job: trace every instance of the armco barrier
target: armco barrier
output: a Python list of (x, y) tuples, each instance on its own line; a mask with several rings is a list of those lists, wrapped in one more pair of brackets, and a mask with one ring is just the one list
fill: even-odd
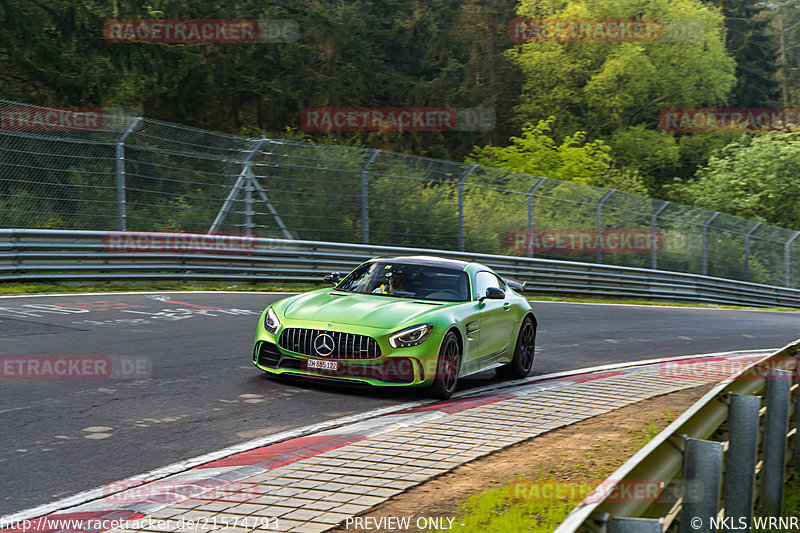
[[(800, 440), (796, 436), (798, 424), (797, 403), (799, 399), (797, 380), (800, 339), (716, 386), (602, 483), (603, 494), (593, 493), (578, 506), (557, 529), (555, 533), (594, 532), (615, 532), (642, 533), (652, 531), (704, 532), (728, 530), (776, 530), (785, 530), (780, 521), (784, 485), (788, 475), (786, 466), (791, 463), (797, 474)], [(640, 479), (658, 483), (663, 491), (661, 498), (613, 498), (614, 487), (635, 487)], [(667, 375), (691, 377), (691, 365), (664, 368)]]
[(190, 280), (262, 282), (319, 282), (324, 274), (333, 271), (347, 272), (364, 260), (377, 256), (398, 255), (432, 255), (485, 263), (504, 276), (527, 282), (527, 293), (572, 296), (619, 297), (667, 301), (758, 306), (800, 307), (800, 290), (680, 273), (597, 264), (414, 248), (392, 247), (308, 241), (203, 235), (16, 229), (2, 229), (0, 233), (0, 281), (62, 281)]
[[(561, 260), (667, 270), (800, 289), (800, 231), (621, 191), (486, 166), (366, 148), (232, 135), (159, 121), (120, 109), (73, 110), (48, 108), (0, 99), (0, 118), (5, 117), (0, 133), (0, 228), (108, 231), (170, 231), (186, 233), (244, 231), (264, 237), (395, 246), (417, 246), (492, 254), (505, 254)], [(92, 128), (53, 128), (46, 117), (60, 117), (85, 125), (91, 112)]]

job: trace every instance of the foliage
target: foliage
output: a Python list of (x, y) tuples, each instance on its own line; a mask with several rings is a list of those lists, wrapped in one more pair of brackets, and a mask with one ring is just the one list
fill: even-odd
[(724, 102), (735, 81), (733, 74), (735, 63), (727, 56), (724, 43), (723, 19), (719, 12), (698, 0), (655, 0), (644, 4), (637, 0), (596, 1), (592, 0), (567, 0), (561, 8), (542, 14), (543, 2), (536, 0), (522, 0), (518, 9), (520, 16), (547, 16), (566, 19), (607, 18), (636, 18), (669, 20), (675, 23), (700, 23), (703, 33), (696, 38), (675, 42), (567, 42), (561, 43), (531, 42), (520, 45), (510, 53), (510, 57), (523, 71), (525, 76), (519, 113), (525, 122), (534, 122), (558, 112), (553, 128), (557, 136), (565, 136), (574, 131), (586, 131), (589, 138), (612, 134), (622, 128), (639, 124), (654, 126), (658, 123), (658, 113), (662, 107), (692, 107), (713, 106)]
[(505, 147), (486, 146), (475, 148), (467, 161), (535, 176), (541, 176), (584, 184), (642, 194), (646, 192), (641, 180), (635, 173), (617, 171), (612, 167), (611, 148), (602, 141), (586, 141), (586, 133), (579, 131), (566, 137), (560, 144), (551, 137), (551, 127), (556, 118), (552, 117), (523, 128), (523, 136), (510, 138), (512, 145)]
[[(338, 144), (342, 149), (286, 143), (261, 157), (253, 168), (283, 220), (296, 238), (361, 241), (360, 169), (369, 153), (359, 147), (408, 153), (483, 164), (496, 170), (480, 169), (464, 183), (465, 249), (508, 254), (508, 233), (528, 227), (527, 194), (537, 175), (554, 178), (536, 194), (535, 223), (538, 228), (595, 228), (597, 202), (608, 188), (669, 199), (798, 228), (797, 138), (787, 133), (738, 138), (734, 133), (676, 134), (658, 130), (659, 113), (665, 107), (765, 106), (775, 99), (776, 78), (784, 105), (800, 103), (800, 0), (778, 0), (760, 5), (751, 0), (520, 0), (406, 0), (302, 0), (292, 3), (195, 0), (0, 0), (0, 97), (59, 107), (125, 107), (151, 118), (244, 135)], [(0, 227), (108, 229), (117, 227), (114, 131), (63, 135), (22, 135), (9, 139), (0, 152)], [(132, 134), (126, 154), (127, 220), (129, 230), (207, 231), (241, 170), (237, 154), (248, 148), (246, 139), (209, 147), (221, 138), (207, 132), (162, 126)], [(370, 232), (372, 243), (427, 246), (457, 248), (458, 173), (467, 167), (437, 161), (443, 172), (426, 170), (407, 159), (369, 172)], [(487, 132), (306, 132), (299, 129), (302, 108), (321, 107), (487, 107), (496, 110), (497, 126)], [(114, 44), (103, 40), (103, 24), (110, 19), (292, 19), (301, 29), (297, 42), (244, 44)], [(702, 29), (699, 34), (656, 42), (511, 43), (506, 26), (514, 16), (570, 18), (653, 18)], [(711, 231), (708, 243), (716, 248), (708, 264), (710, 274), (780, 283), (782, 256), (753, 241), (746, 277), (742, 236), (737, 232)], [(661, 221), (666, 236), (686, 244), (659, 251), (659, 267), (696, 272), (702, 263), (695, 226)], [(615, 193), (602, 209), (605, 227), (650, 228), (648, 215), (659, 202)], [(260, 235), (280, 237), (275, 219), (256, 197), (254, 219)], [(223, 231), (241, 230), (243, 203), (238, 199), (232, 206)], [(629, 266), (648, 266), (648, 255), (605, 258)], [(75, 139), (95, 142), (77, 153)]]
[[(468, 0), (457, 5), (445, 0), (394, 0), (339, 2), (312, 0), (283, 4), (248, 0), (221, 3), (209, 0), (113, 0), (0, 0), (0, 97), (53, 106), (122, 107), (140, 109), (144, 116), (221, 131), (270, 133), (274, 137), (299, 127), (301, 110), (307, 107), (493, 107), (500, 118), (496, 129), (486, 132), (342, 132), (336, 136), (342, 144), (370, 146), (460, 160), (476, 143), (502, 140), (513, 132), (512, 108), (517, 103), (519, 72), (502, 54), (509, 44), (505, 26), (514, 13), (515, 0)], [(111, 43), (104, 41), (103, 26), (108, 19), (214, 19), (293, 20), (301, 31), (296, 43), (208, 44)], [(310, 132), (305, 136), (324, 143), (331, 134)]]
[(800, 164), (800, 133), (767, 132), (754, 135), (745, 135), (727, 145), (712, 156), (705, 167), (699, 171), (697, 181), (677, 181), (669, 188), (672, 199), (712, 211), (722, 211), (750, 219), (762, 221), (782, 227), (800, 229), (800, 204), (796, 201), (800, 194), (800, 178), (796, 172)]
[(775, 39), (771, 39), (768, 30), (770, 21), (769, 12), (764, 10), (763, 4), (758, 4), (752, 0), (713, 0), (714, 4), (720, 7), (725, 18), (726, 36), (726, 47), (730, 54), (736, 60), (736, 72), (737, 84), (732, 94), (731, 105), (735, 107), (750, 108), (762, 108), (771, 107), (777, 104), (779, 95), (776, 79), (778, 46)]
[[(736, 81), (734, 74), (735, 62), (726, 54), (724, 19), (717, 9), (698, 0), (656, 0), (645, 3), (635, 0), (568, 0), (562, 3), (551, 3), (538, 0), (522, 0), (518, 9), (519, 16), (567, 19), (660, 19), (677, 28), (695, 28), (688, 36), (652, 42), (527, 42), (507, 52), (510, 58), (521, 69), (525, 77), (517, 113), (520, 122), (534, 124), (555, 113), (552, 129), (554, 138), (563, 139), (581, 130), (588, 139), (605, 139), (612, 148), (615, 167), (648, 174), (646, 184), (651, 193), (658, 192), (660, 185), (671, 180), (683, 162), (675, 152), (674, 133), (658, 132), (660, 111), (665, 108), (715, 107), (725, 103)], [(695, 166), (691, 167), (686, 175), (693, 173)]]
[(611, 154), (616, 164), (628, 169), (632, 169), (639, 172), (644, 178), (648, 189), (653, 189), (657, 186), (653, 180), (656, 175), (674, 175), (677, 169), (681, 155), (679, 145), (674, 135), (670, 133), (646, 128), (642, 123), (628, 128), (619, 130), (612, 134), (608, 141), (611, 147)]
[(783, 107), (795, 107), (800, 106), (800, 67), (800, 0), (773, 0), (765, 2), (764, 11), (769, 16), (770, 26), (769, 36), (778, 43), (776, 53), (778, 70), (776, 76), (780, 89), (780, 96)]
[[(702, 133), (687, 134), (679, 136), (677, 140), (679, 152), (679, 166), (672, 176), (682, 178), (692, 178), (700, 167), (707, 163), (708, 159), (714, 152), (737, 138), (739, 134), (734, 132), (700, 132)], [(668, 181), (661, 185), (670, 184)]]
[[(542, 532), (550, 532), (556, 529), (571, 511), (590, 490), (565, 490), (566, 495), (560, 499), (544, 498), (514, 499), (515, 483), (507, 486), (489, 489), (484, 492), (470, 496), (460, 507), (460, 516), (456, 519), (465, 531), (504, 532), (519, 531)], [(588, 489), (591, 485), (583, 484), (571, 484), (555, 481), (546, 481), (541, 484), (545, 490), (556, 490), (551, 487), (560, 487), (563, 483), (567, 488), (578, 487), (582, 489)], [(518, 481), (521, 487), (528, 488), (523, 481)], [(531, 489), (537, 490), (538, 485), (532, 484)]]
[(455, 185), (451, 183), (437, 183), (414, 177), (403, 178), (383, 176), (373, 179), (370, 184), (370, 203), (371, 219), (370, 228), (371, 242), (379, 244), (418, 247), (422, 244), (426, 247), (445, 249), (453, 249), (457, 247), (456, 191)]

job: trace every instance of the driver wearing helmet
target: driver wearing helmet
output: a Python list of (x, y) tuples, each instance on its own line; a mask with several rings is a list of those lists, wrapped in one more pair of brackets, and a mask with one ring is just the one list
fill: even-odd
[(385, 274), (386, 278), (385, 282), (373, 290), (372, 293), (375, 294), (394, 295), (398, 291), (403, 291), (403, 281), (402, 272), (398, 271), (392, 272), (390, 271)]

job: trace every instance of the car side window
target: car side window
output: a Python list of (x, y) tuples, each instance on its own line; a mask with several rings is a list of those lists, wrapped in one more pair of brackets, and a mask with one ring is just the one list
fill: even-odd
[(366, 293), (370, 279), (375, 276), (372, 275), (376, 268), (376, 263), (366, 263), (361, 265), (357, 268), (336, 286), (336, 290), (358, 293)]
[(479, 271), (475, 277), (475, 297), (478, 298), (485, 296), (487, 288), (494, 287), (505, 291), (503, 282), (494, 274), (486, 271)]

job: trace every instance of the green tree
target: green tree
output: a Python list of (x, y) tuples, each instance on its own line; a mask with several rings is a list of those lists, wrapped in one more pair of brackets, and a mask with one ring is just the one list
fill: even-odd
[[(540, 0), (522, 0), (517, 12), (523, 17), (566, 19), (657, 19), (664, 22), (665, 38), (654, 42), (526, 42), (509, 51), (509, 56), (522, 70), (525, 77), (517, 113), (520, 123), (535, 123), (553, 114), (557, 119), (551, 124), (554, 138), (563, 139), (577, 131), (585, 131), (587, 139), (603, 139), (609, 144), (617, 167), (647, 175), (646, 184), (651, 194), (658, 194), (662, 184), (670, 181), (676, 175), (693, 175), (697, 163), (684, 161), (679, 142), (674, 133), (658, 131), (660, 111), (665, 108), (715, 107), (725, 103), (736, 81), (734, 74), (735, 61), (726, 54), (724, 19), (718, 8), (705, 4), (699, 0), (656, 0), (645, 3), (634, 0), (568, 0), (559, 4)], [(670, 30), (690, 29), (678, 36)]]
[[(514, 14), (515, 0), (470, 0), (457, 4), (447, 0), (356, 0), (352, 2), (306, 0), (290, 3), (266, 3), (253, 0), (230, 2), (199, 0), (0, 0), (0, 97), (53, 106), (124, 107), (138, 109), (151, 118), (233, 133), (263, 133), (273, 137), (300, 126), (301, 110), (307, 107), (486, 107), (495, 109), (499, 120), (494, 130), (469, 132), (344, 132), (336, 134), (338, 142), (461, 160), (476, 143), (501, 142), (515, 132), (512, 117), (522, 73), (503, 54), (509, 43), (505, 26)], [(301, 29), (296, 43), (204, 44), (108, 43), (103, 37), (103, 24), (110, 19), (290, 19)], [(330, 134), (308, 132), (307, 137), (317, 141), (329, 140)]]
[(645, 183), (651, 191), (657, 187), (656, 176), (675, 176), (681, 155), (678, 141), (672, 133), (648, 129), (642, 123), (627, 128), (619, 130), (613, 133), (608, 140), (611, 147), (611, 154), (616, 164), (623, 168), (634, 169), (645, 177)]
[(777, 43), (777, 62), (778, 70), (776, 74), (780, 89), (780, 97), (783, 107), (800, 106), (800, 51), (800, 0), (773, 0), (766, 3), (766, 10), (769, 14), (771, 22), (771, 35)]
[(726, 47), (730, 55), (735, 59), (737, 84), (733, 92), (730, 104), (736, 107), (770, 107), (777, 104), (779, 98), (778, 85), (775, 77), (777, 69), (778, 47), (775, 39), (769, 35), (769, 15), (763, 11), (763, 3), (750, 0), (715, 0), (711, 2), (720, 8), (725, 18), (726, 38)]
[[(723, 18), (718, 10), (697, 0), (655, 0), (644, 4), (636, 0), (569, 0), (549, 16), (562, 19), (631, 18), (668, 20), (672, 25), (691, 24), (701, 29), (696, 35), (676, 42), (527, 42), (509, 52), (526, 76), (518, 112), (523, 122), (534, 122), (556, 113), (553, 130), (559, 138), (578, 130), (586, 131), (589, 138), (597, 138), (637, 124), (644, 124), (653, 129), (657, 128), (660, 109), (667, 107), (697, 107), (718, 105), (725, 102), (734, 83), (734, 62), (725, 51)], [(522, 0), (518, 9), (520, 16), (541, 16), (543, 2), (539, 0)]]
[(511, 137), (511, 145), (504, 147), (487, 146), (475, 148), (467, 161), (529, 175), (540, 176), (599, 187), (613, 188), (627, 192), (642, 194), (647, 190), (640, 177), (634, 172), (617, 170), (612, 165), (611, 148), (601, 140), (587, 141), (585, 133), (580, 131), (566, 137), (559, 143), (552, 137), (551, 126), (555, 119), (551, 117), (534, 125), (525, 126), (521, 137)]
[(746, 135), (727, 145), (710, 158), (707, 165), (698, 172), (697, 180), (691, 181), (677, 181), (669, 188), (671, 199), (708, 210), (724, 212), (755, 220), (763, 221), (780, 227), (800, 229), (800, 203), (796, 202), (800, 194), (800, 178), (796, 172), (800, 164), (800, 133), (768, 132), (754, 135)]

